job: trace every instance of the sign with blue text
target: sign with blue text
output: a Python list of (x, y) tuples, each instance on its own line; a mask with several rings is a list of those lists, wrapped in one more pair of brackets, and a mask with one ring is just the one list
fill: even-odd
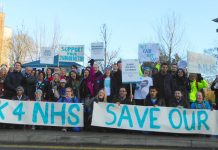
[(131, 105), (122, 105), (118, 106), (117, 104), (107, 103), (102, 103), (94, 103), (94, 107), (92, 121), (92, 125), (95, 126), (124, 129), (145, 131), (166, 132), (173, 133), (208, 134), (214, 135), (218, 135), (218, 127), (217, 129), (218, 121), (218, 112), (214, 110), (213, 111), (200, 109), (199, 110), (189, 109), (183, 109), (168, 107), (150, 107)]
[(216, 58), (210, 55), (204, 54), (194, 52), (190, 52), (190, 50), (187, 55), (188, 71), (190, 73), (200, 73), (204, 76), (213, 76), (215, 77), (218, 73), (218, 71), (216, 63)]
[(40, 50), (40, 64), (54, 64), (54, 50), (50, 47), (42, 47)]
[(60, 46), (60, 50), (59, 59), (60, 62), (83, 62), (84, 60), (84, 45), (71, 45), (73, 46), (68, 45), (62, 46), (64, 45)]
[(148, 43), (144, 44), (139, 44), (138, 49), (138, 54), (139, 62), (157, 62), (159, 60), (160, 52), (160, 48), (158, 43)]
[(139, 63), (137, 59), (122, 59), (122, 82), (125, 83), (131, 83), (138, 82), (140, 80), (139, 73), (139, 66), (138, 68)]
[(45, 102), (23, 101), (16, 101), (10, 100), (0, 99), (0, 122), (4, 123), (17, 124), (37, 125), (50, 126), (54, 126), (75, 127), (83, 127), (83, 105), (80, 103), (69, 103)]

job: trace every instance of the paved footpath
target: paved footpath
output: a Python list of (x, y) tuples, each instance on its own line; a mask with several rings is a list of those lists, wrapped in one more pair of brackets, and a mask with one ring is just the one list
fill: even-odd
[(0, 129), (0, 144), (39, 144), (62, 145), (95, 145), (102, 146), (119, 146), (142, 147), (167, 147), (190, 148), (218, 148), (218, 138), (214, 137), (209, 137), (197, 135), (179, 135), (177, 136), (173, 134), (156, 133), (151, 135), (145, 135), (141, 132), (129, 133), (118, 133), (112, 132), (114, 133), (96, 132), (87, 132), (83, 131), (79, 133), (71, 132), (63, 132), (55, 130), (34, 130), (36, 131), (28, 130), (24, 130), (22, 129), (18, 130), (12, 129), (8, 130), (4, 129)]

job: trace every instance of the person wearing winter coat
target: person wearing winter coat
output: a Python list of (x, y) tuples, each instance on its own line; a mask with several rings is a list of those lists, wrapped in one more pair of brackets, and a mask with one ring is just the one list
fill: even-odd
[(60, 94), (59, 93), (58, 88), (60, 84), (60, 74), (58, 73), (54, 73), (53, 76), (53, 80), (50, 82), (49, 87), (49, 101), (55, 102), (60, 98)]
[(75, 96), (79, 98), (80, 98), (79, 90), (80, 88), (80, 81), (77, 76), (77, 72), (73, 71), (72, 70), (69, 74), (69, 79), (67, 80), (66, 87), (71, 87), (73, 90)]
[[(79, 103), (79, 102), (78, 98), (74, 96), (72, 88), (68, 87), (67, 86), (65, 93), (66, 91), (66, 93), (64, 97), (63, 96), (59, 98), (57, 102), (62, 103)], [(72, 128), (62, 128), (62, 131), (65, 132), (69, 131), (70, 130), (76, 132), (80, 132), (80, 127), (74, 127)]]
[(218, 75), (214, 81), (213, 81), (211, 86), (211, 90), (213, 90), (215, 94), (215, 109), (218, 110)]
[(13, 96), (12, 99), (13, 100), (24, 101), (26, 101), (30, 100), (29, 97), (24, 94), (24, 88), (22, 86), (18, 86), (16, 89), (17, 94), (15, 95), (17, 96)]
[(162, 63), (161, 65), (161, 69), (159, 73), (153, 77), (153, 84), (157, 89), (159, 97), (160, 98), (164, 99), (167, 107), (170, 105), (170, 99), (174, 98), (173, 97), (173, 92), (175, 88), (175, 84), (173, 79), (171, 75), (168, 72), (168, 64), (166, 63)]
[(186, 108), (190, 108), (190, 104), (189, 103), (186, 99), (188, 97), (184, 97), (182, 93), (182, 90), (178, 89), (177, 88), (174, 92), (174, 97), (175, 98), (171, 99), (170, 105), (171, 107)]
[(103, 88), (104, 86), (103, 75), (101, 71), (99, 70), (99, 66), (96, 64), (93, 65), (94, 69), (94, 78), (93, 83), (94, 95), (96, 96), (98, 94), (99, 90)]
[(32, 77), (31, 71), (32, 73), (32, 68), (30, 67), (26, 67), (25, 70), (24, 76), (26, 77), (26, 81), (24, 87), (25, 95), (26, 95), (32, 100), (34, 99), (34, 95), (36, 94), (34, 94), (35, 90), (36, 86), (35, 88), (36, 83), (36, 79), (33, 75)]
[(177, 70), (177, 71), (175, 79), (175, 89), (180, 89), (185, 100), (187, 100), (189, 103), (189, 96), (190, 86), (188, 78), (187, 78), (184, 70), (180, 68)]
[(121, 104), (134, 105), (135, 103), (133, 99), (133, 97), (128, 97), (128, 94), (126, 88), (123, 86), (121, 86), (119, 92), (119, 96), (113, 101), (119, 105)]
[(153, 107), (160, 106), (166, 106), (165, 101), (163, 98), (159, 97), (159, 93), (157, 88), (154, 86), (150, 86), (149, 91), (149, 96), (148, 94), (145, 100), (145, 104), (143, 105), (148, 106), (155, 106)]
[(10, 99), (14, 96), (16, 96), (16, 88), (19, 86), (24, 86), (26, 81), (26, 80), (25, 76), (21, 73), (21, 64), (20, 62), (16, 62), (14, 65), (14, 69), (13, 72), (8, 72), (8, 75), (6, 76), (5, 83), (5, 98)]
[(190, 108), (193, 109), (211, 109), (210, 103), (206, 100), (205, 99), (204, 95), (202, 91), (198, 91), (196, 94), (196, 101), (192, 103)]

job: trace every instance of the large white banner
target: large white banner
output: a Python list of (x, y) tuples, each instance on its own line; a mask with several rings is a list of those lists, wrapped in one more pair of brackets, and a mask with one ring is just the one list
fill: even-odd
[(212, 76), (213, 74), (214, 78), (218, 73), (218, 71), (216, 63), (216, 58), (210, 55), (204, 54), (194, 52), (190, 52), (190, 50), (187, 55), (188, 67), (188, 72), (191, 73), (200, 73), (204, 76)]
[(50, 47), (42, 47), (40, 51), (40, 64), (54, 64), (54, 50)]
[(122, 105), (118, 106), (117, 104), (107, 103), (102, 103), (94, 103), (94, 107), (92, 121), (92, 125), (95, 126), (124, 129), (134, 130), (149, 131), (161, 132), (178, 133), (188, 133), (192, 134), (194, 133), (201, 134), (205, 134), (218, 135), (218, 112), (214, 110), (213, 111), (209, 110), (203, 110), (183, 109), (168, 107), (150, 107), (131, 105)]
[(59, 61), (62, 62), (83, 62), (84, 60), (84, 45), (64, 45), (60, 47), (60, 52)]
[(22, 101), (16, 101), (10, 100), (0, 99), (0, 122), (4, 123), (19, 124), (37, 125), (50, 126), (56, 126), (77, 127), (83, 127), (83, 105), (80, 103), (62, 103), (44, 102)]
[(123, 83), (127, 83), (138, 82), (140, 80), (139, 73), (139, 63), (137, 59), (123, 59), (122, 62), (122, 81)]
[(157, 62), (159, 60), (160, 52), (160, 48), (158, 43), (148, 43), (144, 44), (139, 44), (138, 49), (138, 57), (140, 62)]
[(95, 43), (91, 43), (91, 58), (95, 60), (101, 61), (104, 60), (105, 56), (104, 47), (104, 43), (102, 42), (99, 42)]

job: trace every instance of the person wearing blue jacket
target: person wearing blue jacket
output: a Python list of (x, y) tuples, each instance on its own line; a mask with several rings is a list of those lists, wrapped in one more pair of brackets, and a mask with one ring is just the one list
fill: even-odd
[[(66, 94), (65, 92), (65, 97), (61, 96), (58, 100), (57, 102), (62, 103), (79, 103), (79, 99), (76, 97), (74, 95), (72, 88), (68, 87), (65, 89)], [(74, 127), (73, 130), (75, 132), (80, 132), (80, 127)], [(62, 128), (63, 133), (64, 132), (66, 132), (70, 129), (65, 128)]]
[(211, 109), (210, 103), (206, 100), (204, 100), (204, 96), (203, 91), (198, 91), (196, 95), (196, 102), (192, 103), (191, 105), (191, 109)]

